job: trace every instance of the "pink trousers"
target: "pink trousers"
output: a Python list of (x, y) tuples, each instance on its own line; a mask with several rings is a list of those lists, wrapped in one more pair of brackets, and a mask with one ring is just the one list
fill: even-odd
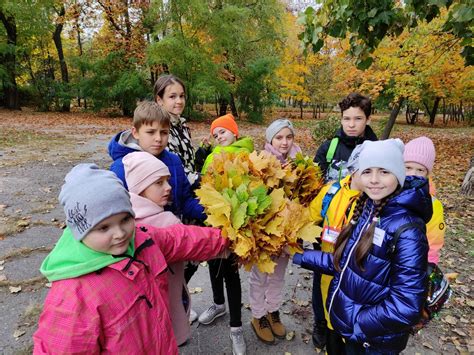
[(252, 316), (256, 318), (260, 318), (271, 312), (277, 311), (281, 306), (283, 299), (283, 291), (285, 271), (288, 263), (289, 257), (286, 253), (274, 261), (277, 263), (273, 274), (264, 273), (260, 272), (256, 266), (252, 267), (248, 280), (249, 280), (249, 299), (251, 308)]

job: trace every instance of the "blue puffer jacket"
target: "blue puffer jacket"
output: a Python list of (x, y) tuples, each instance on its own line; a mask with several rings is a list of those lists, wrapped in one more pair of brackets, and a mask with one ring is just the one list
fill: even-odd
[[(188, 179), (185, 174), (183, 165), (180, 159), (177, 155), (165, 150), (157, 157), (166, 165), (170, 171), (170, 184), (172, 188), (173, 200), (170, 209), (178, 217), (183, 216), (187, 218), (203, 220), (207, 217), (204, 213), (204, 209), (199, 203), (197, 199), (193, 197)], [(125, 179), (125, 174), (122, 160), (125, 155), (132, 152), (140, 150), (136, 140), (132, 138), (129, 130), (118, 133), (110, 142), (108, 146), (108, 152), (114, 161), (110, 168), (122, 181), (127, 189), (128, 188)]]
[(333, 254), (309, 250), (294, 256), (293, 262), (306, 268), (334, 276), (329, 289), (327, 307), (334, 329), (345, 338), (383, 352), (401, 352), (406, 346), (411, 326), (417, 323), (426, 298), (427, 264), (428, 242), (425, 234), (417, 228), (408, 229), (399, 236), (394, 254), (389, 251), (393, 236), (397, 229), (408, 222), (416, 222), (422, 225), (430, 220), (432, 213), (432, 205), (426, 178), (407, 177), (403, 191), (389, 201), (382, 211), (374, 239), (373, 246), (363, 262), (364, 272), (355, 263), (355, 249), (361, 236), (373, 218), (374, 204), (370, 199), (344, 249), (340, 262), (341, 272), (334, 270)]

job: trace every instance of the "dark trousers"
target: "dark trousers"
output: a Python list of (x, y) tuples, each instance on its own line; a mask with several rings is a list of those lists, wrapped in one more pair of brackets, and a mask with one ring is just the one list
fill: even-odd
[(242, 326), (241, 315), (241, 302), (242, 300), (240, 279), (237, 258), (235, 254), (231, 254), (228, 259), (216, 259), (208, 261), (210, 277), (212, 286), (214, 303), (220, 305), (225, 304), (224, 289), (224, 282), (225, 280), (230, 317), (230, 327), (238, 327)]
[(199, 264), (196, 264), (192, 262), (187, 262), (185, 266), (184, 273), (184, 275), (186, 283), (189, 283), (190, 280), (197, 270), (199, 266)]
[(327, 340), (326, 345), (326, 350), (328, 355), (346, 355), (345, 346), (342, 336), (338, 333), (328, 328)]
[(395, 352), (382, 352), (378, 350), (374, 349), (370, 347), (365, 348), (362, 344), (346, 340), (346, 354), (349, 355), (395, 355), (399, 353)]

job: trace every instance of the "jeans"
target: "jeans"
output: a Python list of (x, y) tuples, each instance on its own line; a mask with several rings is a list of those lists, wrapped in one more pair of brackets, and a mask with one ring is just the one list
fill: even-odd
[(225, 303), (224, 290), (224, 282), (225, 280), (230, 317), (230, 327), (238, 327), (242, 326), (241, 315), (241, 305), (242, 300), (240, 279), (238, 265), (237, 256), (233, 253), (226, 259), (217, 259), (209, 260), (208, 263), (214, 302), (215, 304), (222, 305)]

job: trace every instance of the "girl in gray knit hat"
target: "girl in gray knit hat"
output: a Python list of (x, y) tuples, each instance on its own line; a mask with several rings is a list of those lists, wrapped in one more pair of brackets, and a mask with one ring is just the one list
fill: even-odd
[(179, 225), (157, 228), (147, 225), (136, 225), (128, 192), (113, 172), (99, 169), (95, 164), (80, 164), (72, 169), (67, 175), (59, 197), (60, 202), (64, 209), (67, 227), (54, 248), (41, 265), (40, 272), (53, 283), (44, 304), (37, 331), (33, 336), (35, 353), (108, 353), (179, 354), (171, 323), (168, 298), (168, 277), (166, 272), (169, 263), (187, 260), (201, 261), (213, 258), (226, 249), (227, 243), (221, 236), (220, 230), (213, 228)]
[(277, 157), (283, 165), (290, 159), (288, 158), (294, 158), (298, 152), (301, 152), (301, 148), (294, 142), (295, 136), (295, 131), (292, 122), (287, 119), (281, 118), (272, 122), (268, 127), (265, 135), (266, 141), (264, 149)]
[(315, 250), (309, 250), (294, 255), (293, 262), (308, 269), (334, 276), (329, 287), (326, 306), (334, 330), (345, 338), (346, 353), (357, 354), (368, 353), (399, 354), (406, 346), (412, 326), (418, 323), (426, 296), (427, 261), (428, 245), (424, 226), (433, 214), (427, 179), (405, 175), (403, 155), (404, 145), (398, 138), (383, 141), (364, 141), (359, 157), (360, 185), (363, 193), (358, 197), (351, 219), (335, 237), (334, 254)]

